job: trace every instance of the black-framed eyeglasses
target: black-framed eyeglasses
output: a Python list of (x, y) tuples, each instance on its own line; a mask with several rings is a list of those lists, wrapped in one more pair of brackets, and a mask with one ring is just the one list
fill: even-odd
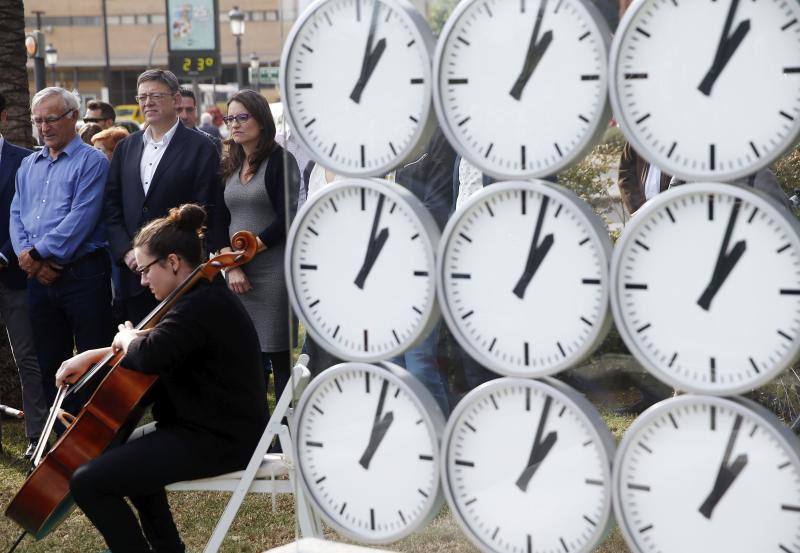
[(171, 93), (144, 93), (134, 97), (138, 103), (144, 103), (148, 101), (148, 98), (153, 100), (157, 102), (169, 97), (175, 96)]
[(31, 121), (35, 126), (40, 127), (45, 123), (49, 125), (54, 124), (65, 117), (69, 114), (76, 110), (73, 107), (59, 116), (49, 116), (45, 118), (32, 118)]
[(160, 257), (141, 267), (137, 267), (135, 271), (141, 276), (146, 276), (149, 272), (151, 266), (158, 262), (164, 259)]
[(238, 122), (240, 125), (245, 123), (253, 117), (250, 113), (241, 113), (231, 117), (231, 115), (223, 117), (223, 121), (227, 126), (231, 126), (234, 122)]
[(103, 118), (99, 117), (95, 118), (88, 117), (84, 117), (83, 120), (86, 123), (98, 123), (106, 120), (108, 118)]

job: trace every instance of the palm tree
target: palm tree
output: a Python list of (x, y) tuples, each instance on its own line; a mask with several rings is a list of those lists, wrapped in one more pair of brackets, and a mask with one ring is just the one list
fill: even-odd
[(33, 142), (29, 108), (30, 100), (26, 62), (23, 0), (0, 0), (0, 69), (0, 91), (7, 99), (8, 120), (3, 131), (4, 137), (11, 142), (20, 146), (31, 147)]

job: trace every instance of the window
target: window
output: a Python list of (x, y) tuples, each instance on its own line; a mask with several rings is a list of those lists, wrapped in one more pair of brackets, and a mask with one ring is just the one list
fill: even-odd
[(278, 21), (278, 11), (276, 10), (267, 10), (269, 11), (265, 11), (265, 20), (268, 21)]
[(166, 18), (164, 14), (151, 14), (150, 16), (150, 20), (152, 24), (163, 24), (166, 22)]
[(77, 26), (99, 26), (101, 20), (99, 16), (72, 16), (72, 25)]
[(265, 13), (262, 11), (252, 11), (254, 12), (250, 12), (250, 16), (251, 20), (255, 22), (258, 21), (264, 21), (265, 17)]
[(137, 25), (146, 25), (150, 24), (150, 19), (149, 15), (145, 14), (135, 15)]
[(121, 24), (120, 16), (114, 15), (116, 16), (107, 16), (106, 19), (107, 25), (112, 26), (117, 26)]
[(135, 16), (133, 15), (123, 15), (121, 16), (120, 17), (121, 21), (121, 25), (135, 25), (136, 21), (135, 20)]

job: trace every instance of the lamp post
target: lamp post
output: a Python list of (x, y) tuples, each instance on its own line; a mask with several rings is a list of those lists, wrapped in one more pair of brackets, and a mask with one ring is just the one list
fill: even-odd
[(259, 58), (254, 51), (250, 56), (250, 68), (252, 77), (251, 80), (251, 84), (255, 85), (256, 90), (260, 90), (260, 77), (259, 72), (260, 62)]
[(245, 15), (236, 5), (228, 14), (230, 22), (231, 33), (235, 36), (236, 40), (237, 60), (236, 66), (237, 84), (238, 89), (242, 89), (243, 80), (241, 62), (241, 38), (245, 31)]
[(53, 86), (56, 86), (56, 66), (58, 59), (58, 53), (56, 48), (52, 44), (48, 44), (45, 50), (45, 63), (51, 67), (52, 73)]

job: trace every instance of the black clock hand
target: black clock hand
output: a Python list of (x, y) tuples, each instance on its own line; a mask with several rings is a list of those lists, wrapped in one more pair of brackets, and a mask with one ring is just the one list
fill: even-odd
[(530, 481), (533, 476), (550, 451), (557, 440), (557, 432), (551, 431), (543, 441), (541, 438), (548, 416), (552, 401), (551, 397), (547, 395), (540, 420), (537, 429), (529, 458), (527, 464), (516, 482), (517, 487), (524, 492), (526, 491)]
[(713, 86), (750, 29), (750, 19), (740, 22), (733, 34), (729, 34), (738, 4), (740, 0), (732, 0), (722, 32), (714, 59), (711, 66), (697, 89), (707, 96), (710, 96)]
[(540, 245), (539, 242), (539, 237), (549, 200), (547, 196), (543, 197), (541, 207), (538, 216), (525, 268), (513, 291), (516, 296), (523, 300), (527, 287), (553, 244), (554, 240), (552, 233), (545, 236)]
[(350, 98), (356, 103), (360, 103), (361, 96), (366, 85), (386, 48), (386, 38), (381, 38), (373, 48), (373, 44), (377, 20), (379, 5), (378, 0), (374, 0), (372, 14), (359, 77), (351, 93)]
[(362, 289), (364, 288), (365, 281), (384, 246), (389, 236), (389, 228), (383, 228), (378, 234), (377, 229), (385, 198), (384, 194), (380, 194), (377, 205), (368, 242), (364, 260), (360, 269), (354, 281), (355, 285)]
[(525, 60), (522, 69), (511, 90), (510, 95), (517, 100), (521, 99), (522, 92), (533, 73), (536, 67), (544, 55), (553, 39), (553, 34), (551, 30), (546, 31), (539, 41), (539, 34), (543, 18), (547, 0), (542, 0), (537, 15)]
[(711, 302), (746, 249), (746, 242), (743, 240), (738, 241), (728, 253), (728, 245), (740, 211), (740, 202), (735, 200), (731, 213), (723, 240), (720, 249), (715, 267), (710, 281), (697, 302), (700, 307), (708, 311), (710, 307)]
[(388, 388), (388, 380), (384, 380), (382, 386), (371, 432), (368, 444), (359, 461), (359, 463), (367, 470), (376, 451), (386, 434), (393, 421), (393, 413), (391, 410), (381, 417)]
[(699, 509), (699, 512), (709, 520), (715, 507), (747, 464), (748, 460), (747, 454), (739, 454), (732, 464), (729, 464), (729, 459), (731, 454), (741, 425), (742, 419), (742, 415), (737, 415), (721, 462), (715, 482), (711, 491)]

